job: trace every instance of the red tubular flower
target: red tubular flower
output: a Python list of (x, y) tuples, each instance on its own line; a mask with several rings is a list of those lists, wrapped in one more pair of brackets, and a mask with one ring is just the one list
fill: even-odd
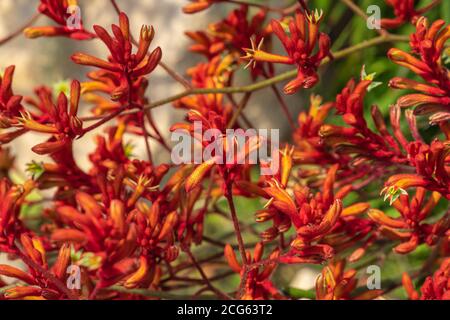
[(20, 238), (23, 252), (22, 255), (26, 257), (24, 260), (28, 267), (28, 273), (14, 267), (6, 265), (0, 265), (0, 275), (12, 277), (25, 283), (22, 285), (17, 285), (6, 290), (2, 295), (5, 299), (47, 299), (51, 300), (64, 299), (72, 299), (72, 296), (68, 296), (69, 289), (63, 290), (68, 274), (66, 273), (67, 267), (71, 264), (70, 253), (70, 246), (66, 245), (62, 246), (54, 263), (52, 268), (49, 268), (47, 260), (47, 253), (41, 240), (36, 237), (30, 237), (24, 234)]
[[(249, 63), (264, 62), (290, 64), (297, 65), (298, 71), (297, 78), (288, 83), (284, 88), (285, 94), (292, 94), (296, 92), (301, 88), (312, 88), (318, 81), (317, 69), (324, 58), (331, 55), (330, 50), (330, 38), (326, 34), (319, 32), (319, 26), (322, 19), (322, 13), (316, 10), (310, 14), (297, 11), (294, 20), (289, 22), (289, 28), (290, 36), (285, 32), (280, 22), (276, 20), (272, 20), (271, 24), (272, 30), (281, 41), (288, 55), (284, 56), (273, 54), (262, 51), (259, 44), (253, 43), (252, 48), (245, 48), (244, 51), (248, 54), (242, 58), (251, 62)], [(316, 53), (313, 52), (318, 44), (318, 48)]]
[(326, 143), (334, 147), (337, 152), (347, 154), (356, 154), (360, 156), (360, 162), (378, 160), (380, 166), (387, 163), (392, 164), (408, 164), (416, 168), (417, 174), (401, 174), (391, 176), (385, 184), (388, 197), (395, 196), (405, 188), (414, 187), (424, 187), (441, 193), (448, 198), (448, 169), (445, 164), (448, 160), (448, 147), (444, 143), (437, 140), (433, 141), (430, 146), (423, 143), (417, 128), (414, 115), (407, 113), (407, 117), (413, 137), (418, 141), (408, 142), (400, 129), (400, 105), (395, 105), (390, 107), (390, 115), (393, 135), (390, 134), (383, 118), (377, 106), (372, 107), (372, 116), (379, 135), (368, 128), (364, 115), (364, 104), (363, 99), (372, 80), (363, 80), (356, 85), (352, 80), (336, 99), (336, 108), (343, 116), (344, 121), (353, 128), (325, 125), (321, 127), (320, 133)]
[(322, 270), (316, 281), (316, 300), (371, 300), (376, 298), (382, 294), (383, 290), (369, 290), (364, 292), (357, 296), (353, 297), (351, 295), (353, 290), (356, 288), (358, 280), (356, 277), (356, 270), (352, 269), (345, 271), (345, 260), (341, 260), (334, 263), (331, 263)]
[[(249, 157), (252, 153), (256, 153), (261, 146), (264, 138), (258, 135), (247, 137), (244, 136), (244, 142), (237, 139), (228, 139), (226, 134), (227, 126), (226, 120), (223, 116), (211, 111), (204, 115), (197, 111), (191, 110), (187, 117), (190, 124), (178, 123), (171, 127), (171, 131), (182, 129), (192, 136), (194, 143), (199, 143), (204, 148), (211, 147), (211, 144), (217, 143), (213, 153), (205, 159), (201, 159), (202, 163), (195, 166), (185, 181), (185, 191), (189, 192), (200, 186), (206, 177), (207, 179), (207, 173), (214, 167), (218, 168), (217, 173), (222, 178), (221, 185), (223, 191), (228, 190), (227, 186), (231, 185), (234, 180), (248, 180), (248, 169), (255, 165), (255, 163), (250, 163)], [(208, 137), (195, 131), (195, 122), (202, 124), (202, 131), (211, 130), (215, 132), (213, 137)], [(238, 152), (228, 152), (232, 148)], [(244, 133), (243, 130), (236, 133), (238, 136), (239, 132)], [(228, 157), (232, 154), (234, 159)]]
[[(140, 87), (138, 84), (142, 82), (141, 77), (149, 74), (155, 69), (161, 59), (162, 54), (159, 46), (148, 55), (149, 47), (154, 35), (153, 27), (143, 26), (141, 30), (137, 53), (132, 53), (132, 45), (128, 18), (125, 13), (120, 13), (119, 26), (112, 24), (113, 37), (101, 26), (95, 25), (94, 29), (98, 37), (103, 41), (110, 51), (111, 55), (108, 61), (103, 60), (83, 53), (77, 53), (72, 56), (72, 60), (77, 64), (93, 66), (104, 70), (103, 77), (103, 85), (100, 80), (92, 84), (96, 89), (106, 87), (106, 90), (110, 92), (112, 100), (119, 101), (124, 105), (130, 102), (133, 102), (131, 96), (134, 89)], [(89, 86), (85, 85), (85, 88)]]
[(428, 276), (420, 289), (421, 293), (420, 297), (414, 289), (411, 279), (407, 273), (403, 273), (402, 282), (404, 287), (408, 295), (409, 299), (414, 300), (450, 300), (450, 258), (448, 258), (443, 260), (438, 270), (434, 274), (433, 276)]
[[(191, 78), (192, 85), (196, 88), (222, 88), (228, 85), (230, 81), (231, 73), (229, 69), (232, 63), (232, 58), (230, 54), (225, 57), (216, 56), (206, 63), (200, 63), (194, 67), (191, 68), (187, 71)], [(230, 121), (232, 114), (232, 106), (224, 102), (224, 94), (209, 94), (205, 95), (195, 95), (184, 97), (174, 103), (174, 107), (190, 110), (195, 110), (204, 115), (211, 111), (223, 116), (226, 121)]]
[[(6, 68), (3, 76), (0, 76), (0, 129), (5, 129), (10, 128), (18, 124), (17, 117), (19, 117), (21, 113), (24, 110), (22, 104), (22, 96), (18, 95), (15, 95), (12, 89), (13, 76), (15, 68), (15, 66), (10, 66)], [(27, 130), (20, 129), (18, 130), (5, 132), (0, 134), (0, 144), (6, 144), (23, 134)]]
[(6, 128), (10, 127), (14, 120), (13, 118), (19, 116), (21, 111), (23, 111), (23, 107), (21, 103), (23, 97), (19, 95), (14, 95), (12, 88), (13, 74), (14, 74), (15, 66), (10, 66), (6, 68), (3, 76), (0, 76), (0, 118), (1, 128)]
[(439, 4), (440, 0), (432, 0), (430, 4), (420, 9), (415, 9), (415, 0), (385, 0), (386, 3), (394, 9), (395, 18), (384, 18), (380, 20), (382, 28), (389, 29), (397, 28), (404, 24), (408, 22), (415, 23), (419, 16), (428, 11), (436, 5)]
[(430, 190), (439, 192), (448, 199), (450, 199), (450, 171), (446, 163), (448, 163), (450, 158), (450, 151), (449, 146), (440, 141), (435, 140), (429, 145), (419, 141), (408, 144), (408, 155), (411, 165), (415, 166), (416, 174), (398, 174), (390, 177), (385, 184), (385, 189), (389, 197), (395, 195), (401, 190), (413, 187), (424, 187)]
[(295, 148), (292, 156), (295, 163), (306, 164), (321, 164), (334, 163), (338, 161), (335, 154), (328, 152), (325, 145), (322, 142), (322, 138), (320, 135), (320, 131), (325, 122), (326, 118), (333, 107), (333, 103), (328, 103), (322, 104), (322, 97), (311, 95), (310, 100), (309, 112), (301, 112), (298, 117), (298, 127), (293, 134), (293, 137)]
[(438, 192), (432, 192), (426, 200), (426, 188), (418, 187), (415, 196), (410, 198), (406, 195), (395, 196), (399, 199), (392, 202), (394, 206), (401, 216), (400, 218), (391, 218), (381, 211), (376, 209), (370, 209), (368, 213), (369, 217), (376, 223), (380, 225), (380, 231), (385, 235), (392, 240), (400, 240), (401, 244), (397, 245), (393, 250), (398, 253), (403, 254), (411, 252), (420, 244), (425, 242), (430, 245), (434, 245), (437, 239), (443, 236), (450, 225), (448, 221), (448, 216), (446, 215), (440, 220), (434, 224), (425, 223), (425, 220), (432, 212), (434, 208), (440, 200), (441, 196)]
[[(272, 30), (265, 22), (267, 14), (264, 9), (259, 10), (254, 16), (249, 17), (249, 9), (248, 5), (242, 5), (239, 9), (233, 10), (226, 19), (209, 25), (208, 30), (213, 42), (212, 45), (208, 51), (215, 51), (219, 54), (226, 50), (229, 52), (237, 63), (242, 63), (240, 57), (242, 53), (242, 48), (254, 47), (258, 43), (258, 49), (270, 49)], [(254, 79), (259, 76), (269, 77), (273, 75), (273, 65), (255, 62), (251, 71), (252, 76)], [(217, 50), (223, 47), (222, 51)]]
[(77, 7), (77, 0), (40, 0), (40, 4), (38, 8), (39, 12), (47, 16), (60, 26), (57, 26), (27, 27), (24, 31), (25, 36), (29, 38), (64, 36), (77, 40), (89, 40), (96, 36), (84, 29), (82, 25), (81, 17), (79, 17), (79, 26), (69, 26), (68, 19), (71, 14), (75, 16), (81, 14), (80, 12), (71, 12), (71, 9)]
[[(246, 276), (246, 282), (243, 289), (244, 290), (243, 295), (238, 298), (245, 300), (259, 300), (263, 299), (266, 300), (272, 298), (279, 299), (283, 299), (283, 295), (277, 290), (270, 280), (270, 277), (274, 271), (277, 265), (277, 260), (280, 254), (279, 249), (275, 249), (268, 257), (267, 261), (263, 261), (264, 246), (261, 242), (255, 245), (253, 256), (248, 252), (246, 252), (249, 263), (256, 265), (251, 269)], [(234, 249), (228, 244), (225, 246), (224, 253), (225, 257), (230, 267), (233, 271), (242, 275), (244, 270), (238, 261), (236, 257)]]
[(323, 191), (313, 195), (307, 187), (295, 186), (294, 191), (294, 201), (284, 188), (275, 180), (269, 183), (269, 186), (263, 189), (271, 198), (266, 209), (257, 213), (257, 221), (262, 222), (272, 219), (275, 225), (262, 234), (263, 239), (267, 241), (274, 239), (278, 234), (287, 231), (292, 223), (298, 236), (291, 242), (291, 247), (288, 253), (280, 256), (280, 262), (287, 263), (320, 263), (333, 257), (335, 251), (333, 247), (341, 249), (347, 247), (356, 241), (365, 238), (372, 228), (371, 223), (356, 217), (368, 209), (368, 203), (358, 203), (344, 209), (341, 200), (352, 190), (351, 186), (346, 186), (337, 191), (334, 196), (334, 184), (338, 167), (334, 165), (330, 169), (323, 183)]
[(388, 57), (395, 63), (409, 69), (424, 79), (426, 83), (419, 82), (399, 77), (393, 78), (389, 84), (392, 88), (414, 90), (420, 92), (405, 95), (398, 99), (397, 104), (401, 107), (415, 106), (414, 115), (429, 115), (430, 124), (435, 124), (442, 123), (450, 119), (450, 77), (448, 71), (443, 64), (441, 59), (445, 44), (450, 37), (450, 24), (442, 29), (445, 24), (444, 20), (437, 20), (430, 27), (426, 18), (420, 17), (416, 24), (416, 32), (411, 35), (410, 45), (414, 54), (419, 58), (398, 49), (391, 49), (388, 53)]
[[(99, 280), (97, 284), (98, 289), (114, 284), (121, 280), (125, 280), (125, 286), (131, 288), (144, 285), (157, 284), (159, 280), (159, 273), (156, 263), (158, 258), (162, 258), (169, 262), (177, 256), (176, 249), (172, 245), (172, 235), (177, 219), (177, 215), (175, 211), (165, 214), (156, 203), (150, 208), (142, 202), (135, 207), (136, 201), (141, 197), (147, 196), (151, 184), (154, 180), (141, 176), (137, 182), (132, 193), (126, 200), (114, 199), (105, 202), (110, 204), (103, 207), (94, 197), (82, 192), (77, 192), (76, 198), (79, 208), (68, 205), (59, 206), (56, 210), (59, 224), (63, 224), (68, 227), (53, 230), (51, 237), (55, 243), (74, 243), (77, 249), (82, 248), (94, 254), (100, 261), (100, 265), (96, 267)], [(134, 268), (135, 252), (139, 254), (139, 268)], [(120, 180), (115, 182), (116, 186), (120, 186)]]
[(3, 178), (0, 182), (0, 252), (16, 253), (15, 249), (14, 242), (17, 237), (26, 232), (23, 222), (19, 218), (21, 205), (25, 202), (25, 197), (35, 188), (35, 183), (31, 181), (26, 182), (24, 185), (13, 185), (7, 178)]
[[(407, 143), (396, 122), (392, 122), (394, 132), (394, 136), (389, 132), (379, 108), (375, 105), (371, 108), (372, 118), (379, 133), (376, 133), (369, 129), (366, 121), (364, 117), (364, 98), (370, 85), (373, 81), (369, 79), (363, 79), (357, 84), (354, 80), (350, 80), (347, 85), (336, 98), (335, 106), (339, 114), (343, 114), (343, 119), (351, 128), (332, 125), (323, 125), (320, 129), (319, 134), (327, 145), (331, 146), (340, 154), (344, 155), (357, 154), (360, 158), (360, 162), (375, 160), (382, 162), (401, 163), (406, 163), (407, 159), (401, 149), (402, 146), (406, 147)], [(397, 120), (399, 113), (396, 107), (391, 107), (391, 118)]]
[[(72, 243), (77, 251), (83, 248), (85, 258), (91, 257), (87, 266), (97, 280), (96, 288), (91, 294), (106, 286), (122, 281), (127, 288), (141, 287), (157, 289), (161, 273), (158, 262), (162, 260), (169, 262), (176, 258), (178, 250), (173, 245), (173, 236), (178, 220), (178, 216), (167, 199), (166, 191), (160, 191), (158, 185), (169, 167), (165, 165), (154, 167), (147, 163), (128, 159), (125, 153), (122, 138), (124, 130), (122, 123), (122, 128), (111, 128), (109, 139), (98, 138), (98, 147), (90, 157), (94, 166), (91, 170), (87, 179), (82, 180), (84, 188), (91, 191), (92, 195), (78, 190), (73, 196), (73, 191), (68, 192), (65, 188), (66, 195), (54, 211), (48, 213), (49, 223), (42, 228), (51, 234), (53, 244)], [(38, 180), (40, 185), (64, 178), (55, 165), (46, 164), (44, 173)], [(152, 202), (150, 209), (141, 199)]]
[(80, 93), (80, 83), (74, 79), (71, 86), (71, 91), (70, 100), (68, 100), (65, 94), (61, 92), (55, 106), (51, 101), (47, 111), (49, 117), (47, 123), (41, 123), (35, 120), (31, 114), (26, 112), (18, 119), (21, 127), (27, 130), (43, 133), (52, 134), (52, 138), (46, 142), (38, 144), (31, 149), (38, 154), (52, 154), (57, 152), (66, 147), (71, 147), (73, 139), (82, 133), (82, 122), (77, 116)]

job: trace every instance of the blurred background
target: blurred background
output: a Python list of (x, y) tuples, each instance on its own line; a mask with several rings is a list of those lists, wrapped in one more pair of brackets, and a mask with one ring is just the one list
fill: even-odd
[[(61, 37), (30, 40), (20, 36), (0, 47), (0, 68), (2, 72), (9, 65), (16, 65), (13, 87), (15, 94), (31, 95), (35, 87), (42, 85), (54, 87), (62, 81), (73, 79), (84, 80), (88, 68), (74, 64), (69, 58), (75, 52), (84, 52), (104, 58), (107, 54), (106, 47), (99, 41), (75, 41)], [(152, 24), (157, 32), (151, 47), (160, 46), (163, 52), (163, 61), (182, 74), (189, 68), (204, 59), (187, 51), (190, 41), (183, 33), (187, 30), (205, 30), (208, 24), (224, 18), (236, 5), (220, 4), (195, 15), (182, 14), (181, 8), (189, 2), (185, 0), (117, 0), (118, 5), (130, 18), (132, 30), (137, 37), (142, 24)], [(369, 93), (366, 100), (368, 106), (377, 103), (386, 117), (389, 107), (402, 92), (387, 89), (388, 80), (396, 75), (412, 77), (405, 68), (398, 68), (386, 58), (386, 52), (393, 45), (385, 44), (355, 53), (345, 59), (333, 62), (320, 70), (320, 83), (311, 90), (303, 90), (287, 99), (290, 110), (295, 117), (309, 106), (309, 94), (319, 94), (327, 101), (334, 99), (350, 78), (359, 76), (363, 63), (368, 73), (376, 72), (381, 85)], [(376, 31), (367, 29), (366, 22), (338, 0), (309, 0), (310, 8), (324, 9), (322, 31), (330, 34), (335, 51), (377, 36)], [(253, 96), (246, 110), (246, 115), (261, 128), (277, 128), (281, 130), (281, 140), (290, 140), (290, 130), (275, 98), (270, 90), (263, 90)], [(37, 10), (39, 0), (0, 0), (0, 39), (14, 31), (29, 20)], [(117, 15), (109, 0), (79, 0), (85, 29), (92, 30), (92, 24), (107, 26), (117, 22)], [(151, 75), (148, 95), (151, 100), (157, 100), (182, 91), (182, 87), (167, 75), (160, 67)], [(23, 173), (27, 163), (38, 157), (30, 151), (31, 147), (43, 138), (28, 133), (13, 143), (10, 149), (16, 157), (17, 172)], [(289, 286), (304, 289), (312, 288), (317, 268), (280, 269), (277, 276)], [(167, 105), (154, 109), (153, 114), (162, 132), (168, 137), (168, 127), (183, 118), (185, 111), (176, 110)], [(75, 153), (80, 167), (88, 171), (89, 167), (87, 156), (96, 146), (90, 142), (97, 131), (89, 134), (75, 145)], [(441, 4), (425, 15), (433, 20), (439, 17), (450, 23), (450, 0), (443, 0)], [(386, 6), (384, 0), (356, 0), (357, 5), (365, 11), (369, 5), (380, 5), (382, 17), (393, 17), (392, 9)], [(397, 277), (411, 261), (405, 261), (411, 257), (397, 257), (391, 269), (386, 268), (382, 271), (392, 277)], [(251, 217), (261, 204), (249, 203), (243, 199), (239, 204), (241, 214)], [(229, 232), (222, 224), (219, 218), (214, 217), (209, 232), (218, 236)], [(251, 2), (265, 3), (275, 7), (286, 7), (295, 2), (291, 0), (245, 0)], [(418, 124), (425, 139), (430, 139), (437, 132), (424, 121)], [(145, 155), (143, 139), (133, 139), (134, 153), (138, 158)], [(415, 30), (410, 24), (392, 31), (397, 34), (407, 34)], [(35, 24), (43, 26), (54, 23), (42, 15)], [(158, 161), (168, 161), (168, 153), (155, 151)], [(250, 83), (246, 72), (241, 72), (237, 83)], [(88, 115), (90, 107), (81, 105), (80, 110), (83, 115)], [(275, 51), (282, 52), (279, 42), (275, 40)], [(418, 7), (428, 4), (430, 0), (418, 1)], [(396, 44), (397, 48), (407, 48), (407, 43)], [(277, 73), (287, 70), (286, 66), (276, 68)], [(372, 204), (379, 207), (384, 206), (382, 202)], [(278, 84), (280, 91), (285, 83)], [(231, 281), (230, 286), (236, 285)]]

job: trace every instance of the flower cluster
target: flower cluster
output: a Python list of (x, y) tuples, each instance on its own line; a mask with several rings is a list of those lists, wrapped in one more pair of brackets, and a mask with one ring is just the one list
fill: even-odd
[(330, 265), (324, 268), (316, 281), (316, 295), (318, 300), (370, 300), (376, 298), (382, 294), (382, 290), (368, 290), (354, 297), (351, 296), (352, 292), (357, 285), (358, 280), (356, 276), (356, 270), (352, 269), (345, 271), (346, 262), (341, 260), (334, 263), (330, 263)]
[(409, 69), (423, 79), (425, 83), (400, 77), (393, 78), (389, 83), (392, 88), (413, 90), (419, 92), (405, 95), (398, 99), (397, 104), (401, 107), (415, 107), (414, 112), (415, 115), (429, 115), (429, 121), (431, 125), (439, 124), (443, 124), (450, 119), (450, 77), (448, 71), (442, 63), (442, 57), (445, 43), (450, 37), (450, 25), (445, 26), (444, 20), (437, 20), (430, 27), (427, 18), (421, 17), (416, 24), (416, 32), (410, 36), (410, 44), (413, 54), (408, 53), (398, 49), (391, 49), (388, 53), (389, 58), (395, 63)]
[(258, 43), (252, 42), (252, 48), (245, 48), (246, 54), (243, 59), (250, 61), (249, 63), (254, 65), (258, 62), (266, 62), (296, 65), (298, 70), (297, 78), (288, 83), (284, 88), (285, 94), (292, 94), (296, 92), (301, 88), (312, 88), (318, 81), (317, 68), (326, 57), (331, 56), (330, 49), (331, 41), (328, 35), (319, 31), (320, 23), (323, 17), (323, 12), (316, 11), (309, 13), (298, 10), (294, 18), (288, 23), (289, 36), (279, 21), (275, 20), (271, 20), (271, 27), (273, 32), (279, 38), (285, 49), (288, 56), (283, 56), (266, 52), (261, 49), (262, 41)]
[(449, 300), (450, 291), (449, 282), (448, 280), (450, 276), (450, 261), (447, 257), (447, 259), (443, 260), (441, 265), (439, 269), (435, 272), (433, 276), (427, 277), (425, 281), (420, 290), (422, 295), (415, 291), (412, 281), (409, 275), (406, 273), (403, 274), (402, 281), (404, 287), (410, 299), (415, 300), (419, 299), (424, 300)]
[(393, 8), (394, 12), (395, 18), (384, 18), (380, 21), (382, 27), (388, 29), (397, 28), (406, 23), (410, 22), (415, 23), (418, 18), (423, 14), (431, 9), (440, 2), (437, 0), (432, 0), (429, 4), (422, 8), (416, 9), (416, 0), (385, 0), (386, 4)]
[[(210, 0), (191, 0), (182, 10), (190, 15), (224, 3), (232, 9), (205, 29), (184, 32), (192, 42), (187, 50), (201, 58), (183, 74), (162, 61), (162, 48), (151, 48), (155, 34), (153, 26), (143, 25), (137, 38), (132, 33), (128, 16), (111, 0), (119, 21), (108, 30), (95, 24), (92, 33), (84, 28), (76, 0), (41, 0), (37, 12), (51, 18), (57, 26), (37, 27), (30, 25), (23, 31), (29, 38), (63, 36), (73, 41), (99, 39), (109, 51), (105, 59), (79, 52), (70, 55), (75, 65), (94, 67), (81, 79), (72, 79), (58, 88), (45, 85), (36, 86), (30, 95), (16, 93), (15, 66), (7, 66), (0, 75), (0, 254), (5, 254), (0, 265), (0, 300), (33, 299), (45, 300), (92, 299), (102, 300), (183, 298), (256, 299), (288, 300), (306, 298), (326, 300), (386, 299), (397, 296), (391, 289), (403, 286), (409, 299), (450, 299), (450, 210), (450, 74), (448, 67), (450, 28), (442, 19), (431, 22), (421, 16), (438, 2), (416, 10), (415, 1), (385, 1), (394, 8), (395, 18), (381, 20), (382, 27), (390, 30), (410, 21), (417, 28), (409, 37), (410, 51), (397, 49), (393, 42), (408, 41), (408, 37), (383, 30), (379, 37), (330, 53), (332, 38), (337, 48), (354, 40), (340, 34), (347, 12), (337, 24), (323, 25), (326, 17), (321, 10), (312, 10), (301, 0), (288, 7), (273, 7), (257, 2)], [(363, 67), (359, 78), (346, 77), (343, 84), (319, 93), (309, 93), (309, 106), (302, 108), (306, 89), (320, 90), (319, 67), (350, 55), (378, 44), (389, 44), (391, 49), (379, 45), (377, 58), (389, 66), (389, 86), (385, 86)], [(397, 265), (398, 255), (404, 255), (420, 269), (405, 268), (402, 278), (378, 279), (381, 285), (371, 290), (363, 271), (369, 262), (382, 268)], [(259, 135), (249, 108), (273, 117), (284, 113), (292, 129), (289, 135)], [(189, 141), (187, 150), (166, 143), (161, 121), (152, 114), (152, 109), (165, 105), (184, 114), (184, 118), (168, 125), (165, 130)], [(185, 89), (156, 101), (151, 97), (151, 75), (158, 66)], [(33, 159), (22, 173), (15, 159), (15, 144), (22, 135), (37, 137), (30, 146)], [(315, 288), (297, 290), (291, 277), (298, 269), (320, 266)], [(94, 141), (85, 166), (81, 166), (75, 144), (87, 145), (92, 136)], [(265, 96), (255, 103), (256, 90), (273, 94), (277, 105), (269, 104)], [(134, 143), (137, 138), (144, 140), (146, 156), (142, 156)], [(276, 64), (296, 67), (280, 74)], [(392, 98), (393, 89), (410, 90)], [(290, 103), (301, 105), (292, 116)], [(276, 84), (288, 80), (282, 93)], [(274, 37), (281, 41), (282, 48), (276, 48)], [(257, 162), (253, 156), (266, 153)], [(285, 97), (299, 91), (298, 97)], [(329, 35), (319, 30), (332, 30)]]
[(29, 38), (65, 36), (77, 40), (88, 40), (93, 38), (96, 36), (85, 29), (82, 24), (81, 13), (76, 0), (40, 0), (40, 4), (38, 9), (40, 13), (48, 17), (55, 22), (58, 26), (29, 27), (24, 30), (24, 34)]

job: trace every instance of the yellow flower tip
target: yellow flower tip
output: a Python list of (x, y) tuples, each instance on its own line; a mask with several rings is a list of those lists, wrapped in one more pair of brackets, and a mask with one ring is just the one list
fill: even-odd
[(418, 18), (416, 22), (416, 27), (420, 27), (421, 26), (427, 29), (429, 24), (427, 18), (423, 16), (421, 16), (420, 18), (419, 16), (419, 20)]
[(385, 201), (388, 199), (390, 199), (390, 205), (392, 205), (400, 196), (401, 195), (408, 195), (407, 191), (400, 187), (395, 185), (391, 186), (384, 187), (381, 191), (380, 194), (381, 195), (385, 194), (384, 195), (383, 201)]
[(190, 192), (191, 191), (201, 183), (204, 177), (209, 170), (215, 163), (216, 158), (213, 158), (197, 166), (190, 176), (188, 177), (186, 181), (185, 188), (186, 192)]
[(320, 95), (312, 94), (311, 93), (310, 100), (311, 108), (316, 109), (320, 107), (322, 103), (323, 99)]
[(141, 29), (140, 37), (142, 41), (151, 42), (153, 39), (155, 32), (153, 26), (145, 25), (143, 25)]
[(306, 17), (310, 23), (315, 24), (317, 24), (322, 20), (323, 16), (323, 11), (322, 9), (318, 10), (319, 9), (314, 9), (308, 14), (306, 14)]

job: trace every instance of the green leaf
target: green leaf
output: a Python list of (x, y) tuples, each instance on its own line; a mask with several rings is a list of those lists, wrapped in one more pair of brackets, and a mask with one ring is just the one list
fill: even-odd
[(45, 171), (44, 167), (42, 162), (39, 163), (33, 160), (32, 162), (27, 164), (26, 167), (27, 165), (26, 171), (30, 173), (31, 173), (32, 179), (36, 180), (40, 178)]

